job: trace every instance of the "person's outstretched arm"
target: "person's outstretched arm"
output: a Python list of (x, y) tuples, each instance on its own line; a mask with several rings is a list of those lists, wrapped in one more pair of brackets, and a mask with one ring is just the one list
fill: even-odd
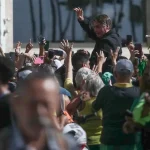
[(85, 18), (83, 15), (83, 10), (80, 8), (74, 8), (74, 10), (76, 13), (78, 20), (79, 23), (85, 32), (88, 34), (89, 38), (90, 38), (94, 40), (97, 38), (95, 33), (93, 29), (90, 27), (90, 23), (89, 19)]

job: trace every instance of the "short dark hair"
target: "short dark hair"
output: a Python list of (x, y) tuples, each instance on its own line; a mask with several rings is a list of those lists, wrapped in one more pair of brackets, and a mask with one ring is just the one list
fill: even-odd
[(124, 56), (120, 56), (117, 58), (117, 62), (118, 61), (122, 59), (128, 59), (128, 58)]
[(112, 22), (110, 18), (111, 17), (109, 17), (105, 14), (102, 14), (95, 16), (93, 20), (94, 21), (96, 21), (103, 25), (109, 26), (111, 29), (112, 25)]
[(89, 52), (88, 52), (84, 50), (78, 50), (72, 57), (72, 63), (73, 67), (77, 72), (78, 70), (79, 69), (84, 66), (81, 66), (84, 64), (82, 63), (87, 63), (89, 61), (90, 57), (90, 56)]
[(7, 84), (11, 79), (14, 75), (15, 71), (15, 66), (13, 62), (8, 58), (4, 57), (0, 57), (0, 80), (2, 84)]
[(42, 72), (46, 74), (54, 74), (54, 68), (50, 65), (52, 64), (43, 64), (37, 68), (38, 70), (38, 72)]

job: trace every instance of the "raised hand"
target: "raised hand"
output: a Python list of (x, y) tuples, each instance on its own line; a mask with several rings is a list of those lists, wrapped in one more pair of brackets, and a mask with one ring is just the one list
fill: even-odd
[(110, 51), (111, 51), (110, 55), (111, 53), (111, 57), (112, 61), (114, 64), (115, 65), (117, 61), (118, 53), (120, 49), (120, 47), (117, 47), (116, 51), (114, 53), (111, 49)]
[(74, 8), (74, 10), (76, 13), (78, 20), (83, 21), (84, 19), (83, 12), (82, 8), (81, 8), (77, 7), (79, 8)]
[(94, 65), (92, 69), (92, 71), (96, 73), (97, 74), (98, 74), (97, 70), (98, 66)]
[(107, 58), (106, 56), (105, 58), (103, 51), (100, 51), (99, 55), (96, 51), (97, 59), (97, 63), (99, 64), (100, 63), (104, 64)]
[(60, 48), (65, 51), (67, 55), (71, 53), (72, 53), (73, 45), (73, 43), (69, 44), (68, 40), (63, 40), (61, 43), (61, 44)]
[(33, 47), (33, 45), (31, 40), (31, 38), (29, 42), (26, 46), (26, 50), (25, 53), (28, 53)]
[(22, 44), (19, 40), (17, 44), (16, 43), (15, 52), (16, 54), (20, 54), (21, 46)]
[(130, 42), (127, 46), (131, 54), (132, 52), (133, 54), (134, 50), (135, 46), (134, 46), (133, 42)]

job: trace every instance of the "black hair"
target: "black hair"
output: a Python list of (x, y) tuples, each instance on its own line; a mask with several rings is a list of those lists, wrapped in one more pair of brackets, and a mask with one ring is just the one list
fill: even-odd
[(109, 26), (111, 29), (112, 25), (112, 22), (110, 18), (105, 14), (101, 14), (99, 15), (98, 15), (94, 17), (93, 16), (93, 21), (96, 21), (103, 25)]
[(82, 66), (83, 68), (82, 64), (83, 66), (83, 63), (87, 63), (89, 61), (90, 57), (90, 56), (89, 52), (88, 52), (84, 50), (79, 50), (81, 51), (78, 50), (72, 57), (72, 63), (73, 67), (76, 71), (81, 68)]
[(8, 58), (4, 57), (0, 57), (0, 80), (2, 84), (7, 84), (11, 79), (14, 75), (15, 71), (15, 66), (13, 62)]
[(38, 72), (42, 72), (46, 74), (54, 74), (54, 70), (53, 66), (50, 65), (52, 64), (42, 64), (42, 65), (38, 67)]
[(128, 58), (124, 56), (120, 56), (117, 58), (117, 62), (118, 61), (122, 59), (128, 59)]

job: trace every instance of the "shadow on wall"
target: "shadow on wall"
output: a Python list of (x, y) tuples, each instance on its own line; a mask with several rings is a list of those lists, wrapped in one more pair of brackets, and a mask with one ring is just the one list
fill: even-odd
[[(31, 37), (35, 43), (37, 40), (37, 36), (44, 35), (47, 40), (54, 42), (59, 41), (64, 38), (66, 38), (70, 40), (83, 42), (86, 38), (85, 34), (78, 23), (75, 13), (73, 11), (73, 7), (83, 7), (85, 14), (85, 16), (89, 17), (93, 15), (92, 13), (104, 13), (108, 14), (112, 18), (114, 26), (122, 37), (124, 37), (128, 34), (132, 33), (134, 37), (135, 41), (142, 42), (142, 30), (143, 25), (141, 22), (141, 13), (142, 15), (141, 6), (133, 4), (130, 0), (117, 0), (115, 4), (113, 0), (93, 0), (92, 2), (89, 0), (43, 0), (45, 1), (39, 0), (34, 1), (32, 0), (13, 0), (14, 6), (14, 42), (21, 41), (26, 44)], [(95, 1), (97, 5), (92, 5)], [(96, 11), (90, 11), (94, 9)], [(128, 30), (129, 33), (127, 33), (127, 28)], [(135, 1), (141, 1), (137, 0)], [(133, 12), (134, 9), (134, 14)]]

